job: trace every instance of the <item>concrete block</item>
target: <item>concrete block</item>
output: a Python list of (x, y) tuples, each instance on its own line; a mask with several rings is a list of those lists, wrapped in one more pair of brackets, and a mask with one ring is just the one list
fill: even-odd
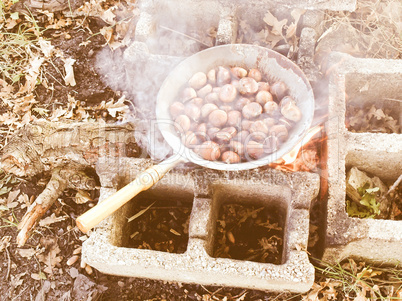
[(331, 62), (334, 67), (334, 72), (330, 75), (329, 92), (328, 153), (328, 184), (327, 229), (323, 260), (333, 262), (348, 257), (353, 257), (376, 263), (401, 264), (402, 260), (402, 254), (399, 249), (402, 244), (402, 221), (370, 219), (364, 219), (349, 217), (346, 211), (346, 178), (345, 173), (350, 167), (355, 166), (361, 170), (377, 176), (383, 180), (394, 181), (402, 174), (402, 134), (366, 133), (352, 133), (345, 127), (345, 116), (348, 104), (354, 101), (362, 105), (377, 103), (382, 104), (386, 98), (390, 100), (387, 106), (398, 114), (402, 111), (402, 105), (400, 101), (392, 101), (392, 99), (399, 99), (402, 92), (402, 62), (398, 60), (366, 59), (359, 59), (343, 54), (336, 53), (331, 56)]
[(233, 20), (233, 18), (227, 18), (223, 19), (220, 19), (217, 32), (216, 41), (216, 45), (231, 44), (235, 43), (237, 35), (237, 25), (236, 21)]
[(148, 12), (144, 11), (140, 13), (140, 16), (136, 25), (135, 34), (135, 40), (139, 42), (146, 42), (149, 36), (150, 36), (154, 33), (155, 29), (155, 22), (152, 17)]
[(325, 14), (325, 10), (307, 10), (303, 15), (301, 21), (301, 26), (302, 28), (306, 27), (313, 28), (316, 32), (316, 38), (322, 34), (323, 32), (323, 23)]
[(315, 53), (315, 46), (317, 39), (317, 34), (314, 28), (306, 27), (302, 29), (299, 44), (299, 48), (297, 62), (298, 65), (302, 70), (310, 82), (315, 82), (320, 78), (320, 73), (314, 61)]
[[(319, 189), (319, 177), (315, 174), (298, 172), (290, 173), (264, 168), (240, 172), (220, 172), (186, 165), (180, 166), (169, 173), (155, 186), (147, 192), (157, 198), (170, 198), (193, 202), (189, 226), (189, 237), (187, 249), (184, 253), (179, 254), (125, 247), (129, 236), (127, 229), (127, 218), (136, 208), (136, 197), (103, 222), (89, 234), (89, 239), (84, 242), (82, 256), (85, 262), (103, 272), (109, 274), (211, 285), (221, 285), (273, 291), (305, 292), (312, 286), (314, 279), (314, 268), (309, 262), (307, 254), (303, 250), (307, 247), (308, 237), (309, 211), (311, 200), (316, 197)], [(273, 264), (213, 257), (214, 240), (219, 208), (223, 204), (232, 202), (245, 205), (276, 206), (285, 212), (282, 263)], [(119, 166), (119, 174), (114, 176), (115, 168), (111, 168), (108, 174), (108, 166), (98, 165), (97, 170), (102, 183), (114, 186), (110, 188), (103, 187), (101, 191), (101, 201), (122, 186), (133, 180), (138, 172), (150, 164), (149, 160), (141, 159), (121, 158), (113, 164)], [(303, 202), (293, 201), (298, 195), (303, 195)], [(110, 177), (115, 177), (114, 181), (107, 180)], [(197, 183), (203, 183), (203, 187), (198, 187)]]

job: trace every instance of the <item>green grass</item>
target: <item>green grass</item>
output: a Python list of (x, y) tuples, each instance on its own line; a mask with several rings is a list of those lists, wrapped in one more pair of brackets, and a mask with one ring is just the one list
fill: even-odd
[[(32, 59), (37, 56), (40, 50), (38, 43), (40, 34), (44, 31), (38, 25), (32, 15), (18, 15), (18, 13), (12, 13), (7, 10), (3, 1), (0, 1), (0, 72), (2, 77), (1, 79), (11, 84), (19, 83), (24, 78), (28, 71)], [(18, 23), (13, 28), (7, 28), (10, 20), (14, 19)]]

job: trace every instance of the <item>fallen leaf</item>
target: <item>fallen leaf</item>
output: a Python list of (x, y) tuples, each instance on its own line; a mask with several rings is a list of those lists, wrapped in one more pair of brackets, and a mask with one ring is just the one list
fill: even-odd
[(104, 37), (108, 45), (112, 40), (113, 34), (113, 28), (111, 27), (104, 27), (100, 29), (100, 32)]
[(89, 202), (87, 201), (92, 201), (90, 194), (86, 191), (82, 190), (78, 190), (75, 196), (75, 202), (78, 204), (83, 204)]
[(309, 292), (308, 291), (307, 295), (304, 295), (302, 300), (305, 301), (315, 301), (319, 300), (318, 297), (319, 292), (324, 288), (320, 284), (316, 283), (313, 283), (313, 285)]
[(116, 15), (111, 11), (115, 8), (113, 7), (110, 8), (102, 13), (100, 17), (101, 17), (102, 20), (111, 25), (114, 25), (115, 23), (114, 18), (115, 20)]
[(364, 86), (359, 89), (359, 93), (360, 92), (368, 91), (369, 87), (369, 82), (366, 82)]
[(377, 275), (381, 275), (383, 273), (380, 271), (376, 271), (370, 268), (365, 267), (362, 271), (357, 274), (356, 277), (360, 279), (363, 278), (363, 279), (367, 278), (371, 278), (377, 276)]
[(58, 108), (54, 110), (53, 110), (52, 114), (49, 119), (51, 120), (49, 121), (58, 121), (60, 117), (61, 117), (66, 114), (67, 110), (60, 107)]
[(46, 41), (41, 36), (38, 40), (38, 42), (42, 52), (45, 56), (46, 57), (50, 57), (53, 52), (54, 48), (54, 46), (52, 46), (50, 41)]
[(13, 288), (15, 288), (19, 286), (23, 283), (23, 279), (20, 279), (27, 274), (26, 273), (25, 271), (24, 273), (22, 273), (14, 275), (10, 275), (10, 281), (11, 279), (10, 283)]
[(57, 254), (61, 251), (57, 243), (53, 241), (49, 241), (49, 245), (46, 252), (37, 256), (39, 261), (40, 261), (47, 265), (47, 266), (43, 271), (49, 274), (51, 274), (53, 270), (54, 267), (62, 261), (62, 257), (57, 256)]
[(116, 116), (118, 112), (122, 113), (127, 112), (129, 111), (129, 107), (125, 104), (125, 98), (123, 95), (115, 104), (113, 99), (106, 103), (105, 107), (108, 111), (109, 113), (112, 117), (116, 117)]
[(47, 226), (52, 224), (58, 222), (65, 220), (67, 217), (64, 216), (56, 217), (54, 212), (52, 215), (47, 217), (40, 220), (39, 225), (43, 227), (43, 226)]
[(0, 242), (0, 253), (10, 245), (11, 237), (12, 236), (3, 236)]
[(68, 58), (63, 60), (64, 62), (64, 67), (66, 74), (64, 78), (65, 84), (68, 85), (75, 86), (76, 84), (75, 78), (74, 75), (73, 64), (77, 61), (71, 58)]
[(295, 9), (291, 11), (291, 16), (293, 17), (294, 21), (295, 24), (297, 25), (300, 19), (300, 17), (307, 11), (304, 9)]
[(18, 20), (19, 18), (19, 13), (17, 12), (13, 12), (15, 13), (10, 13), (10, 18), (14, 20)]
[(9, 30), (15, 27), (18, 23), (15, 19), (10, 18), (6, 20), (6, 24), (5, 28)]
[(18, 190), (15, 190), (10, 192), (8, 197), (7, 199), (7, 203), (9, 203), (13, 202), (20, 193), (20, 192), (19, 188)]
[(32, 273), (31, 276), (32, 279), (40, 281), (38, 280), (45, 280), (47, 279), (45, 274), (42, 272), (38, 272), (40, 273)]
[(12, 202), (7, 204), (7, 208), (10, 209), (15, 208), (19, 205), (18, 202)]
[(291, 24), (290, 24), (286, 31), (286, 38), (288, 39), (292, 37), (296, 34), (297, 26), (293, 23)]
[(276, 17), (272, 15), (272, 13), (268, 11), (265, 15), (263, 19), (263, 20), (266, 24), (270, 26), (274, 26), (275, 23), (279, 21), (277, 19)]
[(23, 87), (22, 85), (19, 91), (18, 91), (17, 95), (20, 95), (24, 93), (31, 93), (34, 89), (37, 83), (37, 79), (40, 73), (39, 69), (42, 65), (45, 59), (43, 57), (35, 56), (30, 62), (30, 66), (27, 70), (27, 74), (28, 73), (25, 77), (26, 82), (25, 83)]
[(17, 249), (20, 256), (26, 258), (30, 258), (37, 253), (36, 252), (33, 248), (29, 248), (31, 249)]

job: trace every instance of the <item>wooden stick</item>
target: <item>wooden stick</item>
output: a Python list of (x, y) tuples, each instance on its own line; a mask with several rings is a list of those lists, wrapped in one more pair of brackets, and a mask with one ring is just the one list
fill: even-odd
[(41, 218), (58, 198), (67, 186), (67, 181), (59, 176), (58, 170), (52, 174), (52, 178), (48, 183), (45, 189), (38, 197), (29, 207), (27, 211), (18, 225), (19, 232), (16, 240), (19, 247), (23, 246), (28, 239), (31, 232)]
[(157, 165), (153, 166), (142, 172), (137, 176), (135, 180), (125, 186), (114, 194), (98, 204), (77, 218), (76, 223), (78, 227), (82, 232), (86, 233), (104, 219), (110, 215), (122, 206), (139, 193), (150, 188), (156, 183), (170, 170), (183, 161), (183, 160), (177, 157), (173, 157)]

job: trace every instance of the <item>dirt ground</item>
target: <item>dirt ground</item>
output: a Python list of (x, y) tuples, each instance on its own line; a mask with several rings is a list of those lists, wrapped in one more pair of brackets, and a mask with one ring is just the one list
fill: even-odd
[[(222, 287), (208, 287), (197, 284), (186, 284), (106, 275), (81, 263), (80, 256), (82, 242), (87, 238), (75, 225), (76, 218), (90, 208), (99, 198), (99, 189), (87, 192), (93, 201), (77, 205), (77, 190), (67, 190), (62, 194), (43, 218), (46, 222), (37, 227), (23, 248), (16, 245), (17, 227), (31, 201), (43, 191), (50, 177), (49, 173), (43, 173), (29, 178), (11, 176), (0, 171), (0, 279), (0, 300), (26, 301), (62, 300), (211, 300), (345, 300), (345, 293), (340, 292), (345, 285), (341, 280), (329, 280), (323, 271), (317, 270), (317, 280), (312, 290), (304, 296), (286, 293), (275, 294), (259, 291)], [(117, 119), (104, 103), (110, 102), (115, 103), (122, 97), (122, 91), (114, 90), (105, 83), (96, 67), (96, 55), (102, 48), (111, 46), (111, 40), (105, 29), (114, 28), (115, 41), (120, 42), (119, 31), (129, 32), (129, 24), (124, 24), (126, 16), (122, 7), (135, 7), (135, 1), (100, 1), (102, 9), (98, 16), (86, 14), (71, 19), (56, 11), (52, 17), (48, 17), (48, 12), (39, 11), (35, 17), (38, 21), (38, 25), (48, 29), (40, 35), (64, 56), (53, 55), (52, 59), (45, 59), (41, 68), (45, 84), (37, 84), (33, 90), (20, 95), (27, 97), (32, 94), (35, 101), (20, 103), (18, 98), (12, 105), (3, 100), (0, 106), (0, 122), (0, 142), (2, 149), (14, 130), (37, 118), (44, 117), (54, 121), (62, 117), (80, 121), (102, 119), (114, 123)], [(321, 243), (317, 224), (322, 222), (321, 206), (317, 203), (312, 212), (311, 254), (319, 256)], [(400, 271), (394, 269), (395, 278), (381, 291), (402, 300), (402, 277)], [(72, 57), (75, 61), (73, 65), (76, 85), (66, 85), (65, 58)], [(5, 17), (9, 25), (15, 20), (23, 22), (23, 17), (12, 15), (11, 4), (6, 0)], [(122, 23), (109, 23), (105, 11), (114, 5), (118, 5), (115, 21), (122, 19)], [(165, 222), (169, 215), (156, 213), (148, 217), (150, 221), (156, 223)], [(345, 269), (355, 269), (356, 273), (366, 269), (364, 265), (349, 262)], [(354, 290), (347, 299), (351, 300), (360, 295)], [(371, 289), (365, 288), (363, 299), (371, 294)], [(17, 103), (30, 109), (17, 111)], [(186, 217), (184, 213), (179, 225), (186, 224)], [(145, 238), (136, 242), (135, 247), (144, 244)], [(135, 21), (139, 11), (133, 10), (135, 12), (130, 21)], [(16, 84), (22, 86), (29, 80), (27, 78)], [(94, 8), (94, 1), (83, 1)], [(278, 262), (278, 257), (272, 255), (272, 262)], [(360, 293), (362, 285), (360, 282), (356, 282)], [(3, 82), (10, 84), (10, 80), (3, 77)], [(382, 272), (383, 279), (390, 280), (385, 276), (387, 272)], [(336, 287), (340, 287), (339, 294), (334, 293)], [(12, 32), (17, 27), (11, 27), (8, 31)], [(369, 274), (376, 278), (380, 274)], [(138, 221), (139, 226), (146, 227)], [(117, 115), (124, 113), (122, 109)]]

